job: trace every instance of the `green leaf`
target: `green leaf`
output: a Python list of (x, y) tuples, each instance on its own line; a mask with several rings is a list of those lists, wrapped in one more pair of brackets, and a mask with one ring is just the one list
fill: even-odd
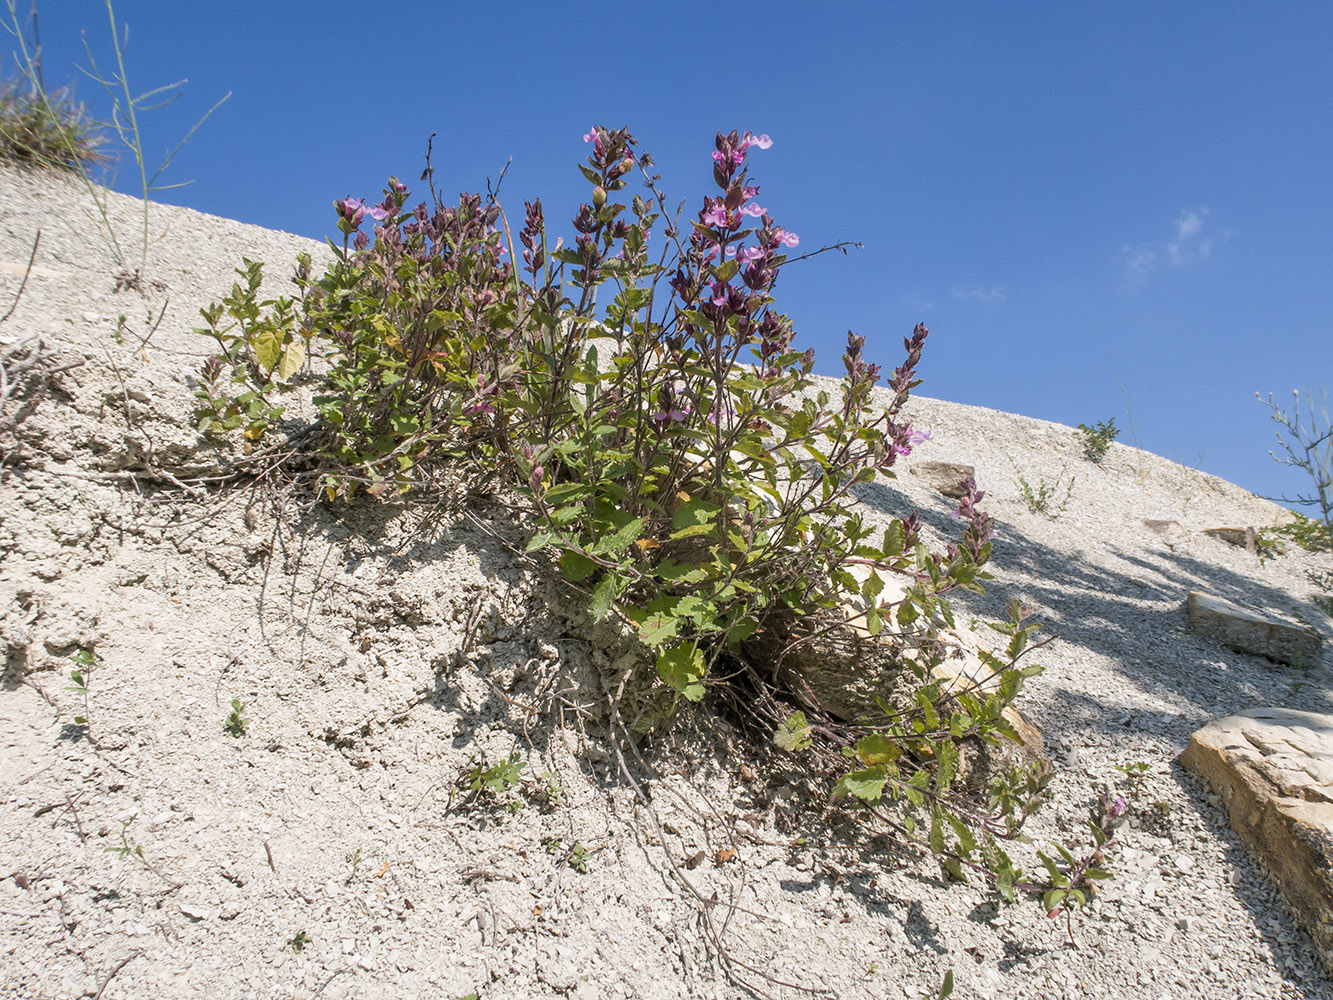
[(1000, 869), (996, 874), (996, 888), (998, 893), (1003, 900), (1007, 902), (1014, 902), (1016, 897), (1013, 888), (1013, 880), (1014, 874), (1011, 868), (1007, 867)]
[(1046, 892), (1043, 896), (1042, 904), (1045, 911), (1049, 913), (1055, 910), (1065, 899), (1066, 895), (1066, 891), (1062, 889), (1053, 889)]
[(252, 344), (256, 360), (261, 370), (267, 375), (271, 373), (280, 362), (283, 352), (283, 333), (272, 329), (264, 329), (253, 336)]
[(872, 767), (851, 772), (840, 779), (833, 790), (832, 796), (835, 800), (851, 795), (873, 805), (881, 799), (886, 780), (884, 765)]
[(937, 805), (932, 810), (931, 826), (929, 840), (931, 852), (937, 855), (943, 854), (946, 848), (943, 831), (942, 813)]
[(590, 611), (593, 622), (601, 622), (606, 616), (610, 609), (615, 596), (617, 577), (612, 573), (608, 572), (602, 576), (594, 589)]
[(701, 701), (704, 695), (704, 687), (701, 681), (705, 668), (704, 655), (689, 642), (662, 652), (657, 659), (656, 666), (659, 674), (666, 683), (692, 701)]
[(937, 995), (936, 1000), (946, 1000), (952, 994), (954, 987), (954, 977), (952, 969), (946, 971), (939, 993)]
[(538, 551), (550, 544), (553, 540), (552, 533), (540, 532), (533, 536), (527, 545), (525, 551), (528, 553)]
[(795, 711), (790, 714), (778, 727), (774, 734), (774, 742), (779, 748), (789, 752), (797, 752), (806, 749), (812, 745), (811, 729), (803, 712)]
[(700, 500), (691, 500), (682, 505), (675, 513), (673, 519), (673, 528), (678, 530), (693, 526), (712, 526), (720, 509), (719, 505)]
[(611, 534), (604, 536), (597, 541), (592, 552), (599, 555), (619, 553), (639, 539), (647, 522), (646, 518), (640, 517), (631, 521)]
[(582, 581), (592, 574), (598, 567), (594, 561), (581, 553), (567, 550), (562, 557), (560, 563), (562, 571), (566, 579), (572, 582)]

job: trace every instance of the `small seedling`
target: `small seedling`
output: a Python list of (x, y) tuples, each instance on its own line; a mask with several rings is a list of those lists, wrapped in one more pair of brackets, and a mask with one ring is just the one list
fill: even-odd
[[(509, 792), (521, 784), (521, 773), (527, 764), (516, 751), (501, 762), (487, 767), (484, 761), (473, 758), (474, 764), (467, 777), (469, 791), (473, 797), (486, 793), (498, 799), (507, 798)], [(512, 800), (508, 805), (511, 812), (517, 811), (516, 807), (521, 808), (521, 804)]]
[(237, 738), (245, 736), (249, 720), (243, 717), (244, 705), (238, 698), (233, 698), (231, 702), (231, 711), (224, 723), (224, 731)]
[(361, 850), (358, 848), (346, 854), (345, 859), (351, 866), (351, 872), (348, 877), (349, 882), (355, 877), (362, 861)]
[(1083, 435), (1084, 451), (1085, 458), (1094, 463), (1100, 463), (1105, 456), (1110, 444), (1118, 436), (1119, 432), (1115, 425), (1114, 417), (1107, 421), (1098, 423), (1092, 427), (1079, 423), (1078, 428)]
[(541, 776), (544, 786), (540, 793), (544, 801), (544, 806), (548, 809), (554, 809), (562, 804), (565, 791), (559, 782), (556, 774), (551, 771), (545, 771)]
[(90, 649), (81, 649), (69, 658), (81, 667), (70, 672), (71, 684), (65, 689), (75, 693), (83, 699), (84, 707), (84, 715), (75, 715), (74, 720), (76, 725), (84, 726), (91, 734), (89, 720), (89, 689), (92, 673), (100, 660)]
[(287, 947), (291, 948), (293, 952), (299, 954), (305, 946), (314, 942), (303, 929), (296, 933), (292, 938), (288, 939), (285, 943)]
[(588, 853), (582, 844), (576, 842), (568, 847), (564, 847), (564, 843), (559, 837), (549, 837), (544, 843), (545, 850), (551, 854), (562, 854), (560, 860), (573, 870), (581, 874), (586, 874), (588, 870)]

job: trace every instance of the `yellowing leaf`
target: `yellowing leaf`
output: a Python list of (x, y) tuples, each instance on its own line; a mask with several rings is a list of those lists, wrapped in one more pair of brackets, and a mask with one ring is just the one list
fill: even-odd
[(276, 370), (277, 378), (282, 381), (287, 381), (298, 371), (304, 362), (305, 356), (305, 346), (299, 342), (292, 342), (286, 346)]

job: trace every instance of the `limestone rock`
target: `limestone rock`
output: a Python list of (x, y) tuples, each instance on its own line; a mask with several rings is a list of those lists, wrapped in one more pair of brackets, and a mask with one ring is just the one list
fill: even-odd
[(1218, 539), (1232, 545), (1243, 548), (1252, 553), (1258, 553), (1256, 529), (1252, 526), (1240, 527), (1223, 526), (1205, 529), (1204, 534)]
[(969, 477), (975, 477), (975, 470), (973, 466), (964, 464), (944, 462), (921, 462), (912, 464), (910, 471), (913, 475), (921, 476), (929, 485), (943, 496), (956, 499), (964, 496), (963, 480)]
[(1333, 716), (1276, 708), (1257, 708), (1213, 722), (1197, 731), (1179, 761), (1204, 779), (1223, 800), (1231, 824), (1246, 845), (1268, 868), (1315, 942), (1327, 970), (1333, 974)]
[(1233, 649), (1261, 656), (1276, 662), (1299, 666), (1318, 666), (1322, 651), (1322, 638), (1311, 629), (1258, 614), (1235, 606), (1221, 599), (1196, 591), (1190, 591), (1187, 601), (1190, 627), (1203, 634), (1220, 640)]

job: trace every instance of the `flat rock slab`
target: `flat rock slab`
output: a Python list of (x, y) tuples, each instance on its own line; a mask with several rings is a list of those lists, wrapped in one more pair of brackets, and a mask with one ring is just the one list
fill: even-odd
[(1326, 969), (1333, 975), (1333, 716), (1276, 708), (1257, 708), (1215, 721), (1197, 731), (1179, 761), (1200, 776), (1222, 797), (1232, 826), (1252, 853), (1259, 857), (1280, 886), (1298, 917), (1313, 937)]
[(1190, 591), (1187, 600), (1190, 626), (1196, 631), (1219, 640), (1236, 650), (1261, 656), (1276, 662), (1305, 667), (1318, 667), (1322, 653), (1322, 638), (1312, 630), (1237, 607), (1221, 599), (1196, 591)]
[(1253, 526), (1243, 527), (1222, 526), (1204, 529), (1204, 534), (1235, 546), (1244, 548), (1253, 553), (1257, 553), (1257, 532)]
[(958, 463), (944, 462), (920, 462), (912, 465), (909, 472), (924, 479), (929, 485), (943, 496), (956, 499), (962, 497), (965, 492), (963, 481), (969, 477), (975, 478), (975, 470), (973, 466)]

